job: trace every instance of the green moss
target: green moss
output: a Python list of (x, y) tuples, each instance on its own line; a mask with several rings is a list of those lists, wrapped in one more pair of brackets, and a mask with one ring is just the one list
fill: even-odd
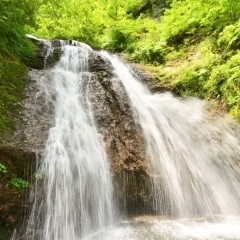
[(14, 119), (17, 115), (19, 110), (19, 106), (18, 102), (21, 101), (23, 96), (22, 93), (25, 85), (22, 77), (26, 74), (27, 68), (25, 65), (2, 49), (0, 49), (0, 90), (1, 94), (0, 95), (0, 141), (7, 135), (11, 133), (14, 129)]

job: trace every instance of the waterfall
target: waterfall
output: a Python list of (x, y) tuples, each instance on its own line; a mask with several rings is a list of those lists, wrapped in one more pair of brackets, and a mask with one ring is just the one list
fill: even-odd
[[(152, 94), (148, 88), (142, 83), (130, 68), (116, 57), (105, 52), (101, 53), (109, 59), (114, 67), (115, 73), (121, 80), (129, 97), (134, 115), (135, 121), (145, 141), (146, 151), (150, 173), (154, 198), (153, 207), (157, 214), (173, 220), (162, 221), (149, 239), (155, 239), (156, 232), (159, 231), (157, 235), (161, 239), (240, 239), (240, 173), (239, 169), (240, 157), (240, 149), (239, 128), (233, 124), (226, 124), (220, 121), (216, 122), (204, 112), (204, 102), (195, 98), (181, 99), (174, 97), (171, 93)], [(153, 228), (144, 235), (147, 240), (150, 235)], [(135, 239), (144, 239), (143, 234), (138, 237), (135, 232)], [(207, 221), (214, 222), (212, 225)]]
[[(119, 211), (116, 205), (109, 161), (108, 161), (102, 136), (98, 133), (91, 102), (91, 82), (94, 77), (88, 70), (88, 57), (92, 50), (88, 45), (74, 41), (61, 41), (61, 58), (54, 67), (45, 70), (45, 74), (38, 82), (39, 87), (45, 98), (47, 108), (53, 115), (52, 122), (45, 148), (38, 162), (39, 167), (35, 175), (36, 184), (31, 195), (32, 207), (30, 214), (19, 233), (13, 235), (12, 240), (22, 239), (27, 240), (149, 240), (153, 239), (170, 240), (218, 240), (223, 239), (240, 240), (240, 150), (239, 127), (234, 122), (216, 121), (205, 112), (205, 102), (195, 98), (182, 99), (174, 97), (171, 93), (161, 93), (152, 94), (148, 88), (141, 82), (131, 68), (117, 58), (105, 52), (101, 52), (112, 64), (116, 76), (121, 80), (129, 99), (136, 125), (144, 141), (151, 186), (152, 211), (156, 216), (140, 217), (126, 221), (120, 221)], [(47, 50), (45, 62), (47, 66), (47, 58), (54, 53), (51, 42), (45, 40)], [(126, 176), (132, 188), (137, 186), (137, 178)], [(132, 191), (127, 191), (130, 196)]]
[[(62, 47), (61, 46), (62, 55), (59, 61), (54, 68), (46, 71), (47, 72), (39, 82), (40, 87), (46, 98), (46, 102), (49, 108), (53, 110), (54, 114), (53, 126), (50, 130), (45, 149), (40, 160), (40, 168), (37, 174), (37, 183), (34, 201), (30, 217), (27, 222), (27, 229), (24, 235), (24, 239), (29, 240), (68, 240), (91, 239), (104, 239), (104, 229), (115, 223), (116, 217), (116, 212), (113, 197), (113, 189), (108, 160), (104, 149), (104, 145), (100, 135), (98, 134), (94, 120), (89, 98), (91, 75), (88, 71), (88, 54), (91, 50), (90, 47), (82, 43), (61, 41)], [(50, 47), (48, 42), (49, 51), (52, 51)]]

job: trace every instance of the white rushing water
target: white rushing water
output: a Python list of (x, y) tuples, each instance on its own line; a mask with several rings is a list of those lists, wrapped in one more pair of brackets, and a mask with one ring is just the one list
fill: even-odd
[(163, 215), (166, 219), (150, 221), (145, 220), (137, 224), (133, 221), (133, 227), (128, 238), (133, 239), (240, 239), (240, 175), (239, 171), (240, 155), (240, 141), (236, 126), (212, 121), (205, 116), (203, 101), (194, 98), (182, 99), (175, 98), (171, 93), (151, 94), (148, 88), (141, 83), (130, 68), (116, 57), (105, 52), (101, 53), (110, 60), (114, 67), (116, 75), (120, 78), (125, 88), (130, 100), (134, 114), (136, 123), (139, 127), (146, 144), (146, 149), (152, 182), (152, 186), (154, 197), (154, 207), (156, 214)]
[[(26, 223), (27, 227), (22, 236), (14, 235), (12, 239), (39, 240), (198, 240), (218, 240), (222, 239), (235, 240), (240, 240), (240, 173), (238, 168), (240, 164), (240, 141), (237, 128), (234, 124), (214, 121), (205, 116), (204, 102), (194, 98), (184, 99), (175, 98), (171, 93), (152, 94), (147, 87), (142, 84), (130, 68), (116, 57), (105, 52), (101, 54), (111, 61), (116, 74), (121, 80), (125, 88), (131, 104), (136, 124), (145, 141), (146, 149), (154, 199), (153, 206), (156, 216), (144, 216), (126, 221), (119, 222), (118, 211), (114, 203), (113, 188), (109, 165), (102, 140), (97, 131), (89, 98), (91, 75), (88, 71), (88, 54), (91, 48), (84, 44), (73, 41), (61, 41), (62, 45), (61, 49), (63, 53), (60, 60), (53, 69), (46, 70), (46, 75), (39, 81), (39, 85), (46, 98), (46, 103), (54, 113), (54, 122), (49, 134), (36, 177), (36, 184), (33, 204), (30, 216)], [(51, 42), (46, 41), (46, 46), (49, 50), (46, 57), (52, 54)]]
[(101, 137), (97, 132), (90, 103), (88, 97), (89, 89), (88, 84), (91, 80), (91, 76), (88, 72), (88, 51), (92, 51), (87, 45), (75, 42), (71, 44), (76, 46), (66, 45), (68, 42), (62, 41), (62, 55), (60, 60), (57, 65), (46, 74), (39, 82), (41, 89), (45, 94), (47, 103), (49, 107), (54, 109), (54, 126), (50, 129), (48, 138), (41, 162), (40, 170), (37, 174), (39, 179), (37, 184), (35, 200), (31, 214), (28, 223), (27, 230), (23, 237), (24, 239), (35, 240), (68, 240), (91, 239), (105, 239), (104, 233), (116, 220), (115, 208), (113, 202), (113, 191), (108, 162)]

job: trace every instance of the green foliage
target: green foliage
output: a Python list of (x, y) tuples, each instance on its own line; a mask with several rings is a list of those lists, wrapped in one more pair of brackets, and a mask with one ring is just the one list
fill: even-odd
[(210, 74), (215, 65), (219, 63), (219, 59), (216, 55), (212, 50), (213, 46), (211, 39), (206, 39), (193, 50), (194, 52), (189, 56), (187, 60), (187, 64), (183, 64), (179, 70), (175, 73), (173, 82), (172, 83), (173, 88), (178, 92), (183, 95), (187, 95), (196, 96), (203, 98), (205, 97), (206, 91), (204, 87), (205, 82), (207, 81)]
[(213, 36), (221, 32), (224, 27), (228, 24), (233, 23), (238, 20), (238, 17), (240, 13), (240, 5), (238, 0), (222, 0), (212, 1), (198, 0), (200, 1), (184, 0), (182, 1), (174, 0), (171, 5), (171, 9), (166, 10), (165, 14), (162, 18), (161, 23), (161, 33), (162, 37), (170, 44), (183, 44), (186, 39), (190, 38), (196, 41), (203, 39), (206, 35), (210, 36), (211, 35)]
[(27, 188), (31, 185), (30, 184), (29, 182), (24, 180), (25, 179), (15, 177), (10, 180), (9, 185), (16, 188), (20, 190), (24, 190), (22, 189)]
[(105, 36), (102, 38), (101, 43), (102, 41), (101, 47), (107, 49), (115, 51), (123, 51), (129, 48), (132, 44), (136, 44), (136, 43), (139, 39), (144, 28), (137, 20), (134, 20), (125, 18), (121, 18), (121, 20), (119, 21), (111, 21), (111, 27), (107, 28), (104, 32)]
[[(204, 98), (216, 98), (224, 102), (231, 113), (239, 118), (239, 64), (239, 58), (240, 36), (240, 4), (239, 0), (180, 0), (101, 0), (92, 1), (84, 0), (38, 0), (34, 1), (28, 0), (0, 0), (0, 75), (1, 79), (0, 86), (1, 93), (0, 100), (0, 132), (13, 126), (11, 119), (17, 110), (16, 102), (21, 99), (21, 92), (24, 85), (20, 80), (25, 70), (23, 66), (17, 59), (27, 61), (35, 49), (25, 36), (26, 30), (42, 38), (50, 38), (73, 39), (85, 42), (95, 48), (102, 48), (114, 51), (127, 53), (131, 60), (152, 65), (152, 67), (163, 65), (156, 70), (164, 83), (169, 85), (182, 95), (192, 95)], [(16, 72), (14, 76), (10, 74), (12, 68)]]
[(156, 0), (143, 0), (135, 1), (137, 0), (133, 1), (132, 2), (132, 3), (128, 5), (127, 12), (133, 14), (131, 15), (135, 18), (137, 18), (142, 15), (143, 15), (146, 17), (159, 18), (164, 12), (167, 7), (169, 7), (172, 1), (173, 0), (160, 0), (162, 1)]
[(21, 100), (24, 85), (22, 78), (26, 71), (26, 67), (22, 62), (30, 61), (34, 53), (34, 47), (31, 41), (29, 41), (25, 35), (26, 31), (25, 30), (26, 26), (34, 26), (35, 13), (41, 3), (42, 5), (42, 0), (31, 1), (27, 0), (17, 1), (19, 0), (1, 0), (0, 3), (0, 75), (0, 93), (1, 91), (0, 100), (0, 141), (4, 136), (5, 133), (13, 130), (13, 119), (18, 110), (17, 102)]
[(135, 62), (149, 63), (155, 65), (161, 64), (164, 63), (164, 57), (166, 53), (166, 48), (165, 43), (159, 42), (151, 42), (141, 41), (137, 43), (136, 43), (132, 51), (133, 52), (131, 56), (133, 60), (137, 61)]
[(33, 44), (25, 36), (25, 26), (34, 23), (34, 16), (37, 6), (38, 1), (34, 1), (24, 0), (20, 1), (16, 0), (1, 0), (0, 3), (0, 52), (1, 54), (2, 49), (15, 56), (22, 60), (27, 61), (29, 57), (33, 56), (34, 50)]
[(102, 35), (102, 31), (105, 24), (105, 16), (108, 14), (103, 9), (100, 1), (94, 1), (90, 2), (86, 0), (82, 0), (80, 5), (78, 0), (73, 0), (67, 1), (64, 0), (60, 1), (48, 1), (39, 8), (38, 14), (36, 19), (38, 26), (38, 30), (35, 34), (42, 37), (53, 39), (54, 38), (69, 39), (73, 39), (85, 42), (89, 44), (94, 47), (100, 47), (100, 36)]
[(34, 173), (35, 180), (36, 179), (38, 180), (43, 179), (43, 175), (38, 173)]
[(236, 55), (232, 56), (227, 62), (218, 66), (214, 68), (208, 81), (205, 85), (205, 89), (207, 90), (207, 96), (210, 98), (216, 98), (224, 102), (226, 106), (232, 115), (239, 119), (240, 119), (240, 51), (238, 51)]
[(222, 49), (226, 51), (227, 49), (227, 55), (232, 54), (233, 50), (236, 50), (240, 48), (240, 30), (239, 32), (240, 26), (240, 20), (235, 23), (236, 24), (227, 25), (222, 32), (218, 40), (218, 44), (221, 48)]
[(221, 58), (221, 51), (218, 55), (215, 51), (215, 46), (212, 40), (207, 39), (194, 47), (193, 47), (184, 55), (179, 55), (175, 60), (175, 64), (173, 61), (174, 69), (173, 67), (168, 71), (163, 68), (160, 74), (160, 78), (163, 83), (167, 81), (171, 85), (174, 90), (182, 95), (195, 96), (207, 99), (215, 99), (224, 104), (229, 111), (231, 115), (240, 120), (240, 51), (238, 51), (226, 61)]
[(145, 33), (152, 31), (153, 26), (158, 25), (151, 18), (134, 17), (132, 11), (140, 6), (144, 5), (147, 1), (143, 0), (136, 0), (132, 1), (128, 0), (123, 1), (117, 0), (109, 1), (101, 0), (90, 2), (86, 0), (81, 1), (81, 5), (77, 0), (66, 1), (62, 0), (57, 2), (53, 1), (49, 1), (41, 6), (38, 13), (37, 20), (38, 27), (36, 34), (41, 37), (50, 38), (74, 39), (85, 42), (96, 48), (104, 48), (116, 51), (126, 51), (129, 47), (129, 46), (138, 42), (141, 37), (144, 37)]
[(207, 75), (207, 69), (193, 70), (190, 69), (185, 71), (181, 74), (180, 75), (178, 79), (179, 80), (174, 83), (174, 89), (175, 89), (183, 95), (189, 95), (194, 96), (203, 97), (204, 92), (203, 91), (203, 86), (205, 78), (206, 73)]
[(0, 140), (6, 134), (11, 132), (14, 128), (13, 119), (18, 112), (19, 108), (18, 102), (22, 99), (22, 92), (25, 85), (22, 79), (23, 76), (26, 72), (26, 66), (19, 61), (8, 53), (3, 51), (0, 54), (0, 93), (1, 91), (0, 98)]
[(7, 173), (7, 167), (3, 164), (0, 163), (0, 172), (5, 173)]
[(179, 44), (183, 43), (185, 37), (189, 35), (193, 35), (200, 27), (200, 21), (204, 16), (206, 10), (206, 6), (200, 1), (193, 2), (189, 0), (183, 1), (178, 1), (174, 0), (171, 6), (172, 8), (165, 11), (165, 13), (161, 20), (161, 36), (170, 44)]

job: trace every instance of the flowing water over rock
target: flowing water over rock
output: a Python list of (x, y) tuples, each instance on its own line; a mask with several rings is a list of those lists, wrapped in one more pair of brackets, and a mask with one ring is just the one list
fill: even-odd
[(67, 45), (63, 42), (62, 49), (63, 53), (61, 58), (57, 65), (46, 74), (39, 82), (45, 95), (48, 107), (54, 109), (55, 121), (54, 126), (50, 129), (42, 159), (40, 159), (40, 169), (37, 174), (38, 179), (34, 204), (23, 239), (60, 240), (95, 239), (103, 239), (103, 234), (101, 231), (115, 222), (117, 214), (114, 206), (112, 181), (110, 174), (109, 164), (105, 153), (103, 141), (97, 131), (92, 112), (91, 105), (88, 98), (90, 75), (88, 72), (88, 52), (91, 51), (89, 47), (83, 44), (78, 43), (77, 46)]
[[(101, 67), (94, 62), (94, 69), (98, 69), (97, 73), (90, 73), (88, 58), (93, 52), (89, 46), (73, 41), (59, 41), (53, 43), (57, 45), (57, 54), (53, 55), (52, 42), (43, 43), (46, 57), (44, 61), (51, 68), (45, 71), (37, 83), (46, 100), (46, 112), (53, 113), (49, 121), (51, 126), (45, 148), (39, 161), (39, 169), (36, 176), (36, 185), (32, 194), (32, 210), (20, 233), (14, 235), (11, 239), (40, 240), (132, 240), (223, 239), (240, 240), (240, 142), (239, 127), (233, 123), (217, 122), (205, 115), (204, 102), (197, 99), (179, 99), (169, 93), (153, 94), (141, 82), (131, 69), (117, 58), (105, 52), (93, 56), (104, 62), (100, 55), (107, 60)], [(139, 212), (130, 210), (134, 205), (141, 206), (141, 213), (145, 214), (154, 213), (154, 216), (139, 216), (126, 221), (119, 217), (121, 211), (129, 211), (133, 215)], [(127, 197), (125, 205), (129, 204), (129, 200), (133, 199), (130, 208), (120, 208), (115, 198), (121, 194), (120, 201), (124, 201), (123, 196)], [(115, 179), (127, 181), (114, 186), (112, 176), (117, 172), (124, 177)], [(143, 137), (138, 137), (134, 124), (138, 127), (139, 133)], [(40, 69), (44, 64), (38, 60), (37, 65)], [(110, 65), (110, 61), (113, 67), (107, 68), (104, 73), (105, 65)], [(145, 162), (145, 151), (148, 161)], [(144, 202), (138, 205), (138, 200)], [(135, 122), (132, 119), (132, 110)], [(126, 194), (124, 188), (128, 188)], [(112, 69), (116, 76), (111, 73)], [(112, 117), (115, 113), (117, 118)]]
[(236, 134), (237, 126), (224, 124), (220, 122), (213, 122), (204, 115), (204, 102), (194, 98), (182, 100), (174, 97), (169, 93), (153, 94), (139, 81), (133, 71), (115, 57), (114, 58), (104, 51), (103, 53), (112, 63), (118, 77), (122, 80), (131, 102), (136, 122), (145, 140), (147, 156), (152, 182), (152, 189), (154, 197), (153, 205), (156, 213), (170, 219), (180, 219), (178, 220), (144, 221), (143, 226), (136, 226), (132, 239), (240, 239), (240, 176), (239, 172), (240, 154), (240, 147), (239, 130)]

